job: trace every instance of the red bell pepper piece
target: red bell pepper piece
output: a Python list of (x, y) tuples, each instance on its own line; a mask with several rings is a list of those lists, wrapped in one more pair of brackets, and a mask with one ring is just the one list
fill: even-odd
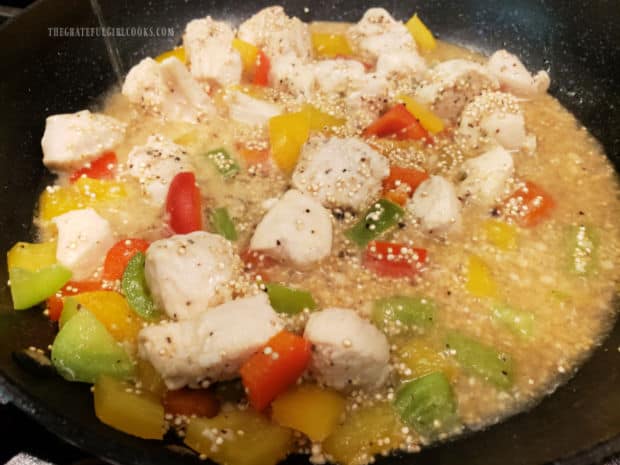
[(276, 260), (260, 251), (247, 249), (241, 253), (240, 256), (244, 264), (244, 270), (254, 276), (260, 275), (262, 281), (269, 281), (269, 279), (266, 270), (274, 266), (277, 262)]
[(410, 277), (419, 273), (422, 267), (427, 260), (427, 249), (406, 247), (406, 244), (381, 241), (374, 241), (368, 244), (363, 257), (363, 262), (365, 267), (380, 276), (397, 278), (404, 277)]
[(195, 175), (191, 172), (183, 172), (176, 175), (171, 182), (167, 196), (166, 205), (166, 211), (170, 214), (169, 223), (172, 230), (178, 234), (185, 234), (202, 229), (202, 217), (200, 192), (196, 184)]
[(81, 293), (102, 290), (102, 282), (98, 281), (81, 281), (83, 282), (70, 281), (59, 291), (54, 295), (48, 298), (46, 302), (46, 307), (48, 311), (48, 317), (53, 321), (58, 321), (61, 315), (64, 303), (62, 297), (76, 295)]
[(131, 239), (124, 239), (118, 242), (108, 250), (104, 263), (103, 278), (105, 280), (116, 280), (121, 279), (127, 264), (136, 253), (141, 252), (145, 252), (150, 244), (146, 240), (133, 238)]
[(252, 84), (260, 86), (267, 86), (270, 68), (270, 61), (266, 54), (261, 50), (259, 50), (256, 60), (254, 75)]
[(114, 152), (108, 151), (110, 152), (105, 152), (98, 158), (90, 162), (85, 166), (72, 173), (70, 177), (70, 182), (73, 183), (83, 176), (95, 179), (105, 179), (113, 177), (117, 164), (117, 158)]
[(282, 331), (270, 339), (262, 350), (256, 353), (243, 364), (240, 370), (241, 378), (251, 404), (257, 412), (264, 410), (276, 397), (296, 382), (308, 366), (311, 356), (311, 343), (301, 337), (287, 331)]
[(363, 131), (363, 136), (367, 137), (370, 136), (385, 137), (392, 136), (399, 140), (406, 140), (426, 138), (430, 140), (429, 134), (412, 114), (407, 111), (404, 104), (397, 104), (376, 120)]
[(555, 208), (556, 203), (552, 196), (534, 182), (526, 181), (524, 186), (516, 191), (504, 201), (503, 206), (506, 216), (513, 218), (521, 227), (534, 227), (549, 217)]

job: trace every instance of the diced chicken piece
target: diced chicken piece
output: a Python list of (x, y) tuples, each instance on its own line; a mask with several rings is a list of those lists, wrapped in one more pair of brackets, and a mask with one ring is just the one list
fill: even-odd
[(416, 51), (416, 45), (411, 35), (405, 26), (401, 21), (396, 21), (384, 8), (369, 8), (359, 22), (348, 29), (347, 35), (350, 42), (362, 56), (373, 61), (373, 62), (382, 54), (392, 53), (397, 50)]
[(85, 163), (96, 158), (105, 151), (115, 148), (125, 136), (126, 124), (106, 115), (93, 113), (87, 110), (71, 114), (61, 114), (49, 116), (46, 120), (45, 132), (41, 141), (44, 165), (51, 169), (61, 171), (76, 169)]
[(461, 205), (457, 197), (454, 186), (444, 178), (440, 176), (432, 176), (419, 185), (410, 201), (408, 202), (407, 207), (413, 216), (418, 219), (422, 228), (429, 233), (442, 235), (460, 227), (461, 221)]
[(314, 82), (314, 76), (312, 72), (312, 65), (305, 63), (298, 57), (292, 53), (274, 56), (271, 60), (271, 64), (269, 74), (269, 81), (273, 87), (296, 96), (301, 100), (307, 99), (310, 95)]
[(147, 250), (145, 264), (145, 277), (155, 303), (167, 313), (171, 318), (180, 320), (190, 318), (203, 312), (209, 307), (220, 304), (231, 298), (234, 281), (239, 274), (240, 263), (233, 250), (231, 243), (219, 235), (201, 231), (198, 231), (183, 235), (177, 235), (153, 242)]
[(361, 79), (352, 81), (351, 86), (351, 90), (347, 96), (345, 102), (348, 120), (347, 123), (353, 130), (361, 131), (382, 114), (387, 106), (389, 86), (386, 78), (375, 73), (368, 73)]
[(338, 308), (328, 308), (322, 311), (311, 314), (306, 325), (304, 336), (313, 346), (310, 370), (319, 383), (339, 390), (366, 389), (377, 389), (383, 385), (389, 373), (389, 346), (386, 336), (368, 321), (359, 316), (354, 310)]
[(130, 175), (138, 179), (144, 194), (156, 205), (164, 205), (171, 181), (178, 173), (192, 170), (191, 162), (187, 153), (183, 147), (162, 136), (150, 136), (145, 145), (134, 147), (129, 154), (127, 164)]
[(457, 118), (466, 104), (485, 91), (496, 90), (500, 87), (497, 80), (483, 65), (462, 59), (455, 59), (442, 62), (434, 67), (430, 72), (429, 82), (419, 87), (416, 92), (415, 97), (417, 101), (430, 107), (439, 117), (449, 120), (453, 120)]
[(505, 50), (498, 50), (489, 59), (486, 66), (489, 72), (497, 78), (502, 88), (518, 96), (525, 97), (530, 97), (547, 92), (550, 84), (550, 77), (546, 71), (541, 70), (534, 76), (528, 71), (519, 58)]
[(392, 52), (379, 55), (376, 65), (376, 73), (380, 76), (392, 81), (411, 80), (419, 81), (427, 77), (428, 70), (425, 61), (417, 52), (409, 50), (397, 50)]
[(319, 261), (328, 256), (331, 251), (332, 241), (332, 226), (330, 214), (315, 198), (293, 189), (286, 192), (268, 211), (256, 228), (250, 243), (250, 249), (261, 251), (277, 259), (290, 262), (295, 265), (303, 267)]
[(87, 209), (73, 210), (52, 219), (58, 230), (58, 236), (56, 256), (59, 263), (72, 271), (72, 280), (77, 281), (86, 280), (92, 276), (103, 263), (104, 258), (107, 252), (115, 243), (113, 232), (107, 220), (98, 215), (94, 209), (88, 207)]
[(239, 122), (250, 125), (263, 125), (267, 123), (269, 119), (282, 113), (282, 109), (277, 105), (261, 100), (252, 97), (241, 92), (235, 91), (230, 95), (229, 114), (232, 119)]
[(496, 147), (481, 155), (470, 159), (463, 163), (461, 169), (466, 178), (457, 186), (457, 192), (460, 198), (465, 199), (470, 199), (475, 202), (482, 205), (489, 205), (494, 203), (501, 195), (509, 178), (514, 174), (514, 166), (512, 157), (506, 150), (501, 147)]
[(212, 79), (225, 86), (240, 83), (243, 66), (240, 55), (232, 46), (234, 35), (232, 28), (227, 23), (214, 20), (209, 16), (203, 19), (192, 20), (187, 24), (183, 38), (183, 42), (186, 52), (191, 73), (198, 81)]
[(522, 146), (532, 150), (536, 145), (535, 136), (528, 136), (526, 132), (524, 115), (517, 99), (510, 94), (499, 92), (489, 92), (481, 95), (468, 104), (463, 111), (456, 137), (460, 144), (467, 149), (475, 149), (499, 145), (509, 150), (519, 150)]
[(382, 188), (382, 180), (389, 175), (389, 164), (387, 159), (358, 138), (343, 138), (333, 137), (326, 139), (319, 137), (313, 137), (303, 146), (299, 161), (292, 175), (292, 183), (295, 188), (313, 195), (326, 207), (341, 207), (359, 210), (366, 206), (377, 198)]
[(283, 55), (292, 54), (304, 62), (310, 60), (312, 52), (311, 36), (307, 24), (295, 17), (289, 17), (281, 6), (273, 6), (263, 9), (241, 24), (238, 31), (239, 38), (262, 49), (270, 59)]
[(176, 57), (166, 58), (161, 64), (150, 58), (144, 59), (129, 71), (122, 88), (122, 93), (128, 98), (130, 102), (141, 107), (144, 112), (172, 121), (182, 121), (196, 124), (202, 122), (215, 113), (215, 108), (210, 98), (181, 62)]
[(327, 94), (343, 94), (349, 91), (352, 82), (357, 82), (364, 79), (365, 75), (365, 70), (363, 64), (356, 60), (338, 59), (332, 59), (328, 60), (320, 60), (313, 64), (311, 68), (314, 78), (314, 87), (320, 92)]
[(266, 293), (261, 293), (255, 296), (234, 300), (199, 314), (194, 318), (177, 322), (168, 322), (146, 327), (139, 334), (139, 355), (149, 361), (158, 373), (162, 375), (168, 389), (177, 389), (187, 385), (195, 387), (205, 387), (212, 382), (236, 378), (242, 364), (283, 328), (283, 323), (270, 305)]

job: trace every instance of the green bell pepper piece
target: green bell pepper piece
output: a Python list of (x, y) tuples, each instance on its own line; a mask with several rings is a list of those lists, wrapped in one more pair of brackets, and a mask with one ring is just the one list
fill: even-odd
[(493, 308), (492, 319), (505, 326), (513, 332), (527, 339), (531, 338), (533, 336), (535, 323), (534, 315), (528, 312), (517, 310), (505, 305), (498, 304)]
[(129, 305), (138, 315), (147, 320), (154, 320), (159, 316), (160, 312), (156, 306), (151, 296), (146, 282), (144, 269), (145, 261), (145, 257), (144, 253), (140, 252), (133, 256), (127, 265), (123, 274), (121, 282), (121, 287)]
[(233, 222), (226, 207), (215, 208), (211, 213), (210, 218), (211, 225), (215, 233), (216, 233), (231, 241), (237, 240), (238, 236)]
[(97, 319), (94, 315), (87, 310), (83, 308), (65, 323), (53, 342), (51, 353), (52, 362), (60, 375), (67, 380), (94, 383), (100, 375), (109, 375), (117, 378), (126, 379), (132, 376), (134, 368), (131, 360), (123, 348)]
[(58, 323), (60, 329), (74, 316), (83, 308), (74, 297), (66, 297), (64, 299), (62, 312)]
[(34, 271), (30, 271), (16, 267), (9, 269), (10, 288), (15, 310), (21, 310), (29, 308), (40, 303), (60, 290), (70, 279), (72, 275), (70, 270), (58, 264), (56, 264)]
[(206, 153), (207, 158), (221, 175), (226, 179), (233, 177), (240, 171), (240, 167), (236, 160), (223, 148), (219, 148)]
[(293, 315), (299, 313), (305, 309), (312, 310), (316, 309), (317, 305), (311, 294), (306, 291), (292, 288), (276, 283), (265, 284), (271, 305), (276, 312)]
[(450, 383), (443, 372), (432, 372), (402, 385), (395, 394), (394, 406), (404, 422), (412, 427), (423, 436), (430, 438), (455, 426), (458, 422), (457, 409), (457, 403)]
[(590, 274), (598, 267), (598, 255), (600, 240), (598, 232), (595, 228), (587, 225), (581, 225), (577, 226), (570, 226), (567, 233), (568, 241), (569, 268), (572, 273), (585, 276)]
[(372, 318), (373, 322), (379, 327), (384, 327), (387, 322), (391, 322), (400, 321), (403, 326), (410, 327), (417, 327), (423, 329), (427, 328), (433, 325), (435, 316), (436, 308), (435, 302), (427, 298), (423, 297), (399, 296), (397, 295), (376, 300), (373, 305)]
[(378, 237), (384, 232), (390, 229), (398, 224), (404, 214), (404, 210), (398, 205), (386, 199), (381, 199), (377, 201), (353, 227), (345, 232), (345, 236), (361, 247), (365, 247), (370, 242)]
[(450, 333), (445, 340), (445, 344), (447, 348), (454, 352), (453, 354), (457, 361), (465, 370), (474, 374), (502, 389), (507, 389), (511, 387), (513, 383), (514, 367), (513, 361), (509, 354), (499, 351), (493, 347), (481, 343), (473, 339), (458, 333)]

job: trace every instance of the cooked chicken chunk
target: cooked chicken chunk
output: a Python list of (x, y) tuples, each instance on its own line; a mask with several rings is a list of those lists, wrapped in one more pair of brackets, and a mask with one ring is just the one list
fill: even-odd
[(365, 70), (363, 64), (356, 60), (340, 59), (330, 59), (328, 60), (320, 60), (313, 64), (311, 68), (314, 78), (314, 86), (320, 93), (338, 95), (348, 92), (352, 84), (365, 78)]
[(426, 78), (428, 72), (425, 60), (416, 52), (409, 50), (397, 50), (392, 52), (379, 55), (376, 65), (376, 73), (380, 76), (382, 76), (391, 81), (395, 81), (412, 80), (419, 81)]
[(307, 24), (294, 17), (289, 17), (281, 6), (273, 6), (263, 9), (241, 24), (238, 31), (239, 38), (262, 49), (270, 59), (283, 55), (292, 54), (304, 62), (310, 59), (312, 52), (311, 37)]
[(440, 117), (449, 120), (453, 120), (457, 118), (466, 104), (485, 91), (498, 89), (499, 85), (496, 78), (482, 65), (464, 59), (455, 59), (442, 62), (435, 66), (430, 72), (429, 82), (417, 88), (415, 98), (421, 103), (427, 105)]
[(178, 173), (192, 170), (191, 162), (187, 153), (183, 147), (162, 136), (150, 136), (145, 145), (134, 147), (129, 154), (127, 164), (130, 175), (137, 178), (145, 195), (156, 205), (164, 205), (171, 181)]
[(225, 86), (240, 83), (242, 70), (242, 63), (240, 55), (231, 45), (235, 35), (232, 29), (226, 22), (216, 21), (209, 16), (208, 17), (191, 21), (187, 24), (183, 38), (183, 42), (186, 52), (191, 73), (198, 81), (212, 79)]
[(383, 385), (389, 373), (389, 345), (386, 336), (369, 322), (358, 315), (354, 310), (338, 308), (328, 308), (310, 315), (303, 336), (312, 343), (313, 349), (310, 370), (319, 383), (340, 390), (350, 390), (358, 388), (376, 389)]
[(331, 250), (332, 242), (332, 226), (330, 213), (313, 197), (296, 190), (289, 190), (271, 207), (256, 228), (250, 243), (250, 249), (261, 251), (275, 258), (286, 261), (298, 266), (307, 266), (328, 256)]
[(49, 168), (58, 171), (73, 170), (96, 158), (105, 151), (115, 148), (125, 136), (126, 124), (111, 117), (102, 114), (92, 113), (86, 109), (80, 112), (69, 114), (60, 114), (47, 117), (45, 130), (41, 143), (43, 154), (43, 164)]
[(147, 250), (145, 264), (145, 277), (155, 303), (171, 318), (180, 320), (194, 317), (205, 311), (209, 307), (219, 304), (231, 298), (234, 281), (239, 272), (240, 263), (233, 250), (231, 243), (221, 236), (203, 231), (197, 231), (183, 235), (177, 235), (153, 242)]
[(473, 149), (489, 147), (499, 145), (509, 150), (517, 150), (523, 147), (533, 149), (536, 143), (535, 136), (527, 136), (524, 116), (518, 101), (514, 96), (501, 92), (491, 92), (482, 94), (469, 103), (462, 112), (459, 126), (456, 135), (457, 140), (467, 149)]
[(389, 85), (386, 78), (376, 73), (368, 73), (360, 79), (353, 80), (350, 87), (350, 91), (347, 95), (345, 102), (347, 112), (348, 124), (355, 131), (361, 131), (377, 118), (378, 118), (385, 109), (388, 101)]
[(432, 176), (420, 184), (416, 190), (413, 196), (408, 203), (407, 207), (414, 217), (418, 219), (422, 228), (427, 232), (433, 234), (444, 234), (459, 227), (461, 223), (461, 205), (457, 197), (454, 186), (447, 180), (440, 176)]
[(550, 84), (550, 78), (547, 72), (541, 70), (534, 76), (528, 71), (519, 58), (505, 50), (498, 50), (489, 59), (486, 66), (489, 71), (499, 82), (502, 88), (518, 96), (525, 97), (530, 97), (547, 92)]
[(381, 54), (389, 54), (399, 50), (416, 51), (416, 45), (411, 35), (405, 26), (401, 21), (396, 21), (384, 8), (370, 8), (365, 13), (359, 22), (348, 29), (347, 34), (350, 43), (366, 58), (374, 62)]
[(263, 100), (257, 99), (241, 92), (236, 91), (229, 94), (229, 114), (232, 119), (239, 122), (250, 125), (259, 126), (266, 124), (271, 117), (282, 114), (282, 109), (278, 106)]
[(269, 81), (273, 87), (297, 97), (300, 100), (305, 100), (310, 96), (314, 81), (314, 77), (312, 71), (312, 65), (304, 62), (298, 57), (292, 53), (288, 53), (283, 55), (277, 55), (271, 59), (271, 65), (269, 73)]
[(474, 202), (484, 205), (490, 205), (494, 203), (503, 192), (506, 182), (514, 174), (514, 168), (512, 156), (504, 149), (500, 147), (496, 147), (477, 157), (468, 160), (463, 164), (461, 168), (465, 178), (457, 187), (457, 192), (460, 198), (466, 199), (470, 199)]
[(122, 93), (128, 98), (130, 102), (138, 106), (146, 113), (155, 115), (167, 120), (194, 123), (199, 123), (215, 113), (215, 108), (210, 98), (178, 59), (172, 57), (165, 59), (161, 64), (150, 58), (144, 59), (129, 71), (122, 88)]
[(389, 164), (385, 157), (357, 138), (342, 138), (334, 137), (327, 139), (316, 137), (309, 140), (304, 146), (298, 163), (292, 177), (293, 186), (314, 196), (326, 207), (342, 207), (360, 210), (376, 199), (382, 188), (382, 180), (389, 175)]
[(237, 377), (239, 369), (246, 360), (283, 328), (283, 323), (271, 307), (267, 295), (262, 293), (255, 296), (234, 300), (198, 314), (194, 318), (178, 322), (168, 322), (146, 327), (139, 334), (139, 355), (149, 361), (162, 376), (168, 389), (177, 389), (187, 385), (204, 387), (214, 381), (227, 380)]
[(102, 264), (107, 251), (113, 246), (115, 241), (113, 232), (107, 220), (98, 215), (94, 209), (89, 208), (78, 210), (73, 210), (52, 219), (58, 230), (58, 238), (56, 256), (59, 263), (71, 270), (73, 281), (80, 281), (89, 279)]

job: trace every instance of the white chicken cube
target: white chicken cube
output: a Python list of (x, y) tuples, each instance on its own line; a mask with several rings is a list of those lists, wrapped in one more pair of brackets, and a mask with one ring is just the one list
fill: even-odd
[(239, 38), (262, 49), (270, 59), (283, 55), (292, 54), (304, 62), (308, 61), (311, 57), (312, 51), (311, 36), (307, 24), (295, 17), (289, 17), (281, 6), (272, 6), (263, 9), (241, 24), (238, 31)]
[(277, 259), (289, 262), (297, 266), (304, 267), (321, 260), (330, 254), (332, 245), (332, 225), (330, 213), (315, 198), (295, 190), (289, 190), (271, 207), (257, 226), (250, 243), (250, 249), (261, 251)]
[(312, 356), (310, 366), (310, 371), (320, 384), (340, 390), (365, 389), (373, 390), (381, 387), (385, 382), (389, 373), (389, 346), (386, 336), (368, 321), (359, 316), (354, 310), (338, 308), (326, 308), (328, 309), (311, 314), (306, 325), (304, 336), (312, 345)]
[(518, 96), (525, 97), (532, 97), (537, 95), (546, 93), (550, 84), (550, 77), (546, 71), (541, 70), (534, 76), (528, 71), (519, 58), (505, 50), (498, 50), (489, 59), (486, 66), (490, 73), (497, 78), (502, 88)]
[(484, 66), (471, 61), (460, 59), (455, 59), (442, 62), (434, 67), (430, 72), (429, 81), (416, 90), (415, 99), (421, 103), (430, 107), (439, 117), (449, 120), (453, 120), (457, 118), (466, 104), (485, 91), (496, 90), (500, 87), (497, 80)]
[(388, 102), (389, 92), (389, 84), (386, 78), (376, 73), (367, 73), (359, 79), (352, 80), (350, 87), (350, 91), (346, 97), (345, 101), (345, 105), (347, 113), (347, 123), (354, 131), (361, 131), (382, 114), (386, 107)]
[(79, 112), (70, 114), (60, 114), (47, 117), (45, 131), (41, 141), (44, 165), (51, 169), (59, 171), (73, 170), (94, 159), (106, 151), (114, 149), (124, 138), (126, 128), (126, 124), (114, 118), (102, 114), (92, 113), (87, 109)]
[(456, 139), (466, 150), (489, 147), (499, 145), (509, 150), (517, 150), (523, 147), (530, 148), (535, 144), (535, 136), (529, 136), (526, 132), (524, 115), (517, 99), (512, 95), (501, 92), (490, 92), (478, 96), (464, 108), (456, 135)]
[(157, 372), (161, 374), (168, 389), (178, 389), (187, 385), (194, 387), (205, 387), (212, 382), (232, 379), (238, 376), (241, 365), (267, 342), (272, 337), (283, 329), (283, 323), (270, 305), (266, 294), (261, 293), (255, 296), (243, 298), (231, 301), (202, 313), (191, 319), (177, 322), (168, 322), (150, 326), (141, 330), (138, 339), (140, 356), (150, 362)]
[(216, 111), (211, 99), (203, 90), (200, 85), (180, 61), (174, 57), (165, 59), (161, 64), (150, 58), (144, 59), (129, 71), (122, 88), (122, 92), (130, 102), (140, 107), (145, 113), (154, 115), (166, 120), (186, 122), (196, 124), (204, 121), (210, 116), (214, 115)]
[(236, 90), (229, 95), (229, 115), (234, 120), (248, 125), (257, 126), (265, 125), (269, 119), (282, 113), (282, 109), (277, 105), (258, 99), (252, 97)]
[(152, 296), (157, 306), (164, 310), (167, 315), (176, 320), (188, 319), (201, 313), (208, 308), (221, 303), (231, 298), (234, 282), (240, 270), (240, 263), (230, 242), (219, 235), (201, 231), (198, 231), (183, 235), (177, 235), (153, 242), (146, 251), (145, 266), (145, 277)]
[(240, 55), (232, 46), (234, 35), (232, 28), (227, 23), (214, 20), (209, 16), (203, 19), (192, 20), (187, 24), (183, 38), (183, 43), (187, 56), (191, 74), (199, 81), (211, 79), (224, 86), (237, 84), (240, 82), (243, 68)]
[(334, 207), (349, 208), (356, 210), (361, 210), (377, 198), (382, 188), (382, 180), (389, 175), (389, 164), (387, 159), (358, 138), (345, 138), (333, 137), (326, 139), (319, 137), (313, 137), (303, 146), (299, 161), (292, 175), (292, 183), (295, 188), (313, 195), (325, 206), (330, 208)]
[(397, 50), (387, 53), (382, 53), (378, 58), (376, 65), (376, 72), (379, 76), (383, 76), (390, 81), (395, 81), (397, 82), (405, 80), (410, 81), (419, 81), (423, 79), (427, 76), (428, 71), (425, 60), (415, 51), (407, 50)]
[(306, 99), (310, 96), (314, 82), (314, 77), (312, 73), (312, 65), (304, 62), (298, 57), (292, 53), (274, 56), (271, 60), (271, 64), (269, 74), (269, 81), (274, 88), (281, 90), (297, 97), (301, 100)]
[(466, 178), (458, 185), (457, 192), (460, 198), (465, 199), (469, 199), (474, 202), (481, 205), (490, 205), (494, 203), (503, 192), (507, 181), (514, 173), (514, 166), (512, 156), (506, 150), (501, 147), (496, 147), (477, 157), (469, 159), (461, 165), (461, 170)]
[(459, 228), (461, 223), (461, 204), (457, 196), (454, 186), (447, 180), (440, 176), (431, 176), (430, 178), (421, 183), (407, 204), (407, 209), (419, 222), (425, 232), (442, 235)]
[(347, 34), (350, 43), (357, 49), (358, 53), (374, 62), (380, 55), (398, 50), (416, 51), (416, 45), (411, 35), (405, 26), (401, 21), (396, 21), (384, 8), (370, 8), (365, 13), (359, 22), (348, 29)]
[(106, 253), (115, 243), (114, 234), (107, 220), (98, 215), (94, 209), (88, 207), (87, 209), (73, 210), (52, 219), (57, 228), (58, 234), (56, 257), (59, 263), (72, 271), (72, 280), (80, 281), (89, 279), (103, 263)]
[(154, 205), (163, 205), (166, 199), (169, 187), (172, 180), (178, 173), (192, 170), (192, 165), (188, 154), (183, 147), (162, 136), (150, 136), (145, 145), (134, 147), (129, 154), (127, 164), (129, 174), (138, 180), (145, 195)]
[(318, 61), (311, 66), (311, 70), (314, 77), (314, 87), (320, 92), (327, 94), (345, 94), (349, 89), (352, 82), (357, 82), (365, 78), (365, 70), (363, 64), (356, 60), (338, 59), (330, 59), (328, 60), (322, 60)]

